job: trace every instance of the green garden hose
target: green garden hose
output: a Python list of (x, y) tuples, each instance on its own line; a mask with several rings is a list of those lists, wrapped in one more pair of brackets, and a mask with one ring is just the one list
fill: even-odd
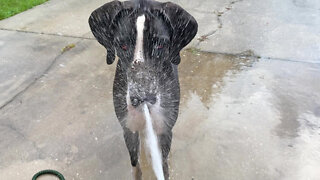
[(59, 180), (65, 180), (64, 176), (60, 173), (58, 171), (47, 169), (49, 170), (43, 170), (37, 173), (33, 176), (32, 180), (36, 180), (39, 176), (48, 174), (53, 175), (59, 178)]

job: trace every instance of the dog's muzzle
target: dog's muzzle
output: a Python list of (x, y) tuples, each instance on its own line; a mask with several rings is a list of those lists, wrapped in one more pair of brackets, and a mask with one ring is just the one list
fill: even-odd
[(155, 104), (157, 100), (156, 95), (150, 95), (146, 96), (145, 98), (143, 98), (136, 96), (131, 96), (130, 98), (132, 106), (137, 107), (143, 103), (146, 102), (151, 104)]

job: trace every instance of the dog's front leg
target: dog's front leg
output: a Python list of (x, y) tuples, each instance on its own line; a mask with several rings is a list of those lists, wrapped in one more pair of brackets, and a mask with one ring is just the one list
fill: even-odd
[(165, 133), (161, 135), (159, 135), (161, 151), (162, 153), (162, 159), (163, 171), (165, 179), (165, 180), (169, 180), (169, 171), (168, 164), (167, 160), (169, 152), (170, 152), (172, 136), (172, 131), (170, 130)]
[(142, 178), (142, 174), (139, 163), (139, 146), (140, 148), (139, 133), (137, 132), (133, 133), (133, 132), (126, 128), (124, 128), (124, 137), (127, 148), (129, 152), (132, 167), (133, 179), (136, 180), (141, 180)]
[(135, 167), (134, 166), (132, 167), (133, 179), (136, 180), (141, 180), (142, 178), (142, 174), (141, 169), (139, 163), (139, 161)]

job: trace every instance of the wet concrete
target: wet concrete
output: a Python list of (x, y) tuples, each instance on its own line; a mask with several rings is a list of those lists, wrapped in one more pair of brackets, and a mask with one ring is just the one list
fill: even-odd
[[(285, 61), (263, 59), (241, 62), (237, 56), (233, 57), (234, 63), (225, 63), (229, 56), (212, 55), (210, 63), (204, 63), (206, 68), (195, 72), (201, 83), (206, 84), (206, 88), (198, 88), (201, 93), (189, 89), (182, 83), (185, 95), (185, 100), (181, 107), (181, 114), (175, 129), (175, 137), (171, 157), (171, 168), (174, 179), (234, 179), (316, 179), (320, 176), (319, 171), (320, 163), (320, 145), (318, 141), (320, 137), (319, 120), (320, 79), (319, 64), (294, 63)], [(202, 72), (206, 69), (210, 69), (215, 72), (221, 72), (221, 74), (207, 76), (218, 80), (202, 78)], [(219, 56), (225, 60), (219, 63)], [(205, 95), (205, 92), (210, 92), (210, 88), (212, 92)]]
[[(284, 1), (272, 10), (278, 3), (271, 1), (260, 3), (252, 1), (195, 1), (180, 0), (176, 1), (195, 15), (200, 25), (198, 37), (211, 33), (208, 37), (193, 42), (191, 48), (184, 50), (179, 70), (182, 97), (179, 117), (175, 127), (169, 163), (171, 175), (171, 179), (211, 179), (228, 180), (232, 179), (259, 180), (279, 179), (284, 180), (317, 180), (320, 176), (320, 67), (318, 55), (317, 17), (306, 19), (308, 12), (313, 17), (317, 7), (317, 1)], [(17, 180), (28, 180), (39, 170), (51, 168), (61, 171), (67, 179), (90, 179), (94, 180), (113, 179), (131, 179), (131, 173), (129, 157), (122, 135), (122, 131), (114, 113), (112, 97), (112, 84), (116, 65), (106, 66), (104, 48), (91, 38), (85, 16), (104, 1), (59, 1), (53, 0), (36, 8), (0, 22), (0, 76), (0, 179)], [(153, 179), (152, 170), (147, 161), (147, 157), (142, 157), (142, 167), (145, 179)], [(254, 23), (258, 19), (251, 14), (266, 18), (257, 23), (270, 23), (270, 28), (263, 29), (261, 24), (255, 30)], [(296, 4), (295, 8), (288, 9), (279, 16), (279, 11), (285, 7), (285, 3)], [(62, 53), (62, 51), (69, 43), (76, 46)], [(294, 30), (286, 36), (287, 31), (286, 26)], [(260, 13), (260, 6), (269, 7)], [(298, 43), (303, 37), (307, 39), (302, 43)], [(209, 53), (202, 50), (213, 52), (219, 51), (223, 53)], [(273, 52), (273, 58), (265, 58)], [(219, 23), (223, 23), (223, 27), (219, 29)], [(293, 16), (292, 11), (300, 12)], [(210, 10), (217, 10), (213, 15)], [(45, 177), (42, 180), (55, 178)], [(217, 27), (219, 31), (212, 33)], [(302, 32), (295, 36), (294, 32)]]
[[(171, 179), (302, 179), (319, 177), (319, 121), (319, 98), (320, 87), (318, 83), (320, 78), (319, 64), (314, 64), (263, 59), (256, 58), (249, 52), (237, 55), (228, 55), (199, 52), (195, 49), (187, 49), (182, 54), (182, 63), (179, 68), (182, 96), (180, 116), (174, 130), (174, 136), (170, 158)], [(114, 114), (111, 94), (114, 66), (107, 66), (104, 61), (104, 52), (95, 41), (83, 40), (74, 48), (59, 57), (47, 75), (41, 78), (27, 91), (1, 110), (1, 137), (7, 137), (1, 140), (0, 179), (29, 179), (33, 173), (44, 168), (53, 168), (59, 170), (69, 179), (131, 179), (129, 157), (123, 141), (121, 129)], [(152, 179), (152, 169), (148, 166), (146, 158), (143, 158), (142, 168), (146, 179)], [(91, 59), (92, 54), (99, 58)]]

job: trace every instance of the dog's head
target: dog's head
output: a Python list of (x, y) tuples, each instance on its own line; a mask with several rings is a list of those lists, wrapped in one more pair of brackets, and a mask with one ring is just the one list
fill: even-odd
[(113, 1), (102, 6), (95, 10), (91, 15), (89, 19), (89, 24), (94, 35), (98, 42), (104, 46), (107, 50), (107, 64), (113, 64), (116, 54), (119, 58), (118, 66), (121, 66), (122, 71), (127, 73), (128, 84), (135, 84), (133, 90), (138, 91), (144, 88), (145, 93), (154, 93), (154, 87), (149, 83), (159, 82), (162, 74), (172, 74), (175, 69), (171, 67), (180, 63), (180, 50), (184, 47), (193, 39), (197, 32), (198, 25), (196, 21), (192, 16), (179, 6), (171, 2), (164, 3), (148, 0), (139, 0), (135, 1)]
[(133, 62), (134, 58), (134, 54), (138, 43), (137, 38), (139, 31), (137, 26), (140, 22), (143, 35), (142, 37), (143, 45), (143, 58), (146, 59), (169, 60), (174, 64), (180, 64), (180, 59), (179, 52), (184, 47), (193, 39), (197, 32), (197, 23), (193, 17), (178, 5), (169, 2), (165, 3), (161, 3), (154, 1), (145, 1), (127, 1), (123, 2), (117, 1), (113, 1), (102, 6), (95, 10), (91, 15), (89, 19), (89, 24), (94, 35), (100, 44), (102, 44), (107, 50), (107, 63), (112, 64), (115, 59), (115, 53), (123, 61)]

